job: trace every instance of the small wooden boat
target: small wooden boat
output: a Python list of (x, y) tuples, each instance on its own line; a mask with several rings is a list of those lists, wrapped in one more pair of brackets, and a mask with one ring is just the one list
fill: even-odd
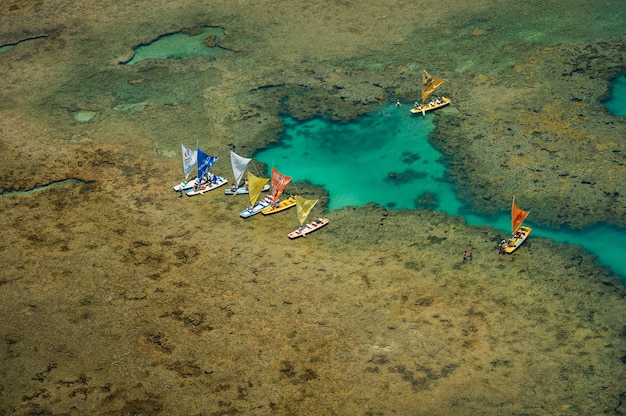
[(227, 179), (221, 176), (216, 176), (214, 175), (210, 181), (204, 183), (199, 186), (194, 186), (190, 188), (185, 191), (186, 195), (189, 196), (201, 195), (205, 193), (213, 190), (226, 184), (228, 181)]
[(317, 199), (313, 200), (306, 199), (296, 195), (297, 214), (300, 226), (287, 235), (291, 240), (300, 237), (304, 237), (308, 234), (313, 232), (323, 227), (329, 223), (328, 218), (317, 218), (305, 225), (304, 224), (309, 214), (318, 201)]
[(412, 114), (417, 114), (422, 113), (424, 116), (426, 112), (440, 108), (446, 105), (450, 104), (451, 100), (446, 97), (440, 97), (435, 100), (431, 100), (428, 104), (416, 104), (416, 106), (410, 110)]
[(279, 199), (286, 187), (292, 179), (292, 177), (284, 175), (272, 167), (271, 182), (272, 195), (274, 203), (261, 211), (265, 215), (273, 214), (292, 207), (296, 205), (296, 199), (292, 196), (282, 201)]
[(186, 190), (195, 186), (197, 182), (197, 178), (195, 178), (188, 180), (189, 175), (193, 169), (193, 168), (197, 166), (197, 150), (193, 150), (187, 147), (183, 144), (181, 144), (182, 150), (182, 154), (183, 170), (185, 179), (180, 183), (173, 186), (174, 191), (179, 192)]
[(249, 207), (240, 212), (240, 216), (243, 218), (248, 218), (259, 213), (264, 209), (272, 204), (273, 200), (271, 196), (267, 196)]
[[(238, 187), (234, 185), (233, 186), (229, 188), (224, 191), (225, 195), (244, 195), (249, 194), (249, 189), (245, 186), (240, 186)], [(262, 189), (261, 192), (265, 192), (269, 191), (270, 187), (267, 183)]]
[(421, 103), (416, 102), (414, 107), (409, 111), (414, 114), (420, 113), (425, 116), (426, 112), (440, 108), (446, 105), (450, 104), (451, 100), (446, 97), (440, 97), (427, 103), (424, 103), (429, 96), (441, 85), (444, 81), (430, 75), (427, 71), (423, 70), (422, 73), (422, 88)]
[(329, 219), (325, 218), (316, 218), (312, 222), (300, 227), (288, 234), (289, 239), (294, 239), (300, 237), (304, 237), (308, 234), (313, 232), (323, 227), (329, 223)]
[[(227, 195), (240, 195), (249, 194), (248, 182), (247, 180), (244, 186), (240, 186), (241, 181), (243, 178), (244, 173), (253, 159), (241, 156), (231, 150), (230, 153), (231, 164), (234, 178), (234, 184), (223, 192)], [(270, 188), (268, 184), (264, 184), (261, 192), (268, 191)]]
[(512, 219), (512, 236), (508, 241), (503, 243), (504, 245), (503, 250), (508, 254), (512, 253), (527, 239), (533, 228), (522, 225), (530, 212), (522, 210), (517, 204), (514, 196), (513, 200), (511, 213)]
[(262, 190), (269, 180), (269, 178), (261, 178), (254, 175), (250, 172), (248, 172), (249, 199), (250, 203), (249, 207), (239, 213), (241, 217), (246, 218), (259, 213), (264, 209), (272, 204), (274, 200), (273, 196), (269, 195), (257, 202)]
[(283, 211), (292, 207), (296, 206), (296, 199), (294, 196), (290, 196), (290, 197), (279, 202), (271, 205), (261, 211), (264, 215), (268, 215)]

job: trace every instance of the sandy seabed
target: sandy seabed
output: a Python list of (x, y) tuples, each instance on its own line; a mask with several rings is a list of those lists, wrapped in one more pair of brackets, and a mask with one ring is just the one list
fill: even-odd
[[(273, 141), (282, 127), (279, 113), (347, 119), (398, 97), (413, 102), (422, 66), (445, 76), (455, 106), (438, 114), (438, 147), (450, 158), (452, 178), (465, 182), (464, 196), (474, 208), (509, 204), (511, 187), (522, 189), (537, 221), (559, 225), (568, 214), (578, 226), (600, 221), (624, 226), (624, 121), (602, 112), (599, 102), (608, 87), (606, 80), (624, 66), (623, 4), (605, 12), (583, 3), (580, 16), (561, 13), (573, 9), (568, 3), (495, 6), (492, 1), (457, 2), (442, 10), (428, 11), (428, 2), (403, 1), (385, 7), (367, 2), (215, 2), (149, 2), (10, 1), (2, 5), (0, 44), (14, 46), (0, 53), (0, 175), (2, 226), (0, 245), (0, 415), (267, 415), (539, 415), (626, 414), (626, 291), (618, 277), (599, 267), (582, 249), (533, 237), (512, 256), (500, 256), (495, 247), (502, 235), (489, 227), (467, 227), (461, 219), (426, 211), (390, 211), (372, 205), (323, 213), (331, 224), (305, 239), (290, 241), (285, 235), (295, 227), (295, 212), (243, 220), (236, 214), (247, 205), (243, 197), (227, 197), (219, 190), (200, 197), (182, 198), (170, 188), (181, 179), (180, 144), (197, 142), (221, 158), (214, 168), (229, 177), (228, 148), (247, 155)], [(167, 33), (213, 24), (226, 30), (220, 45), (231, 51), (214, 59), (150, 60), (124, 67), (134, 48)], [(525, 32), (503, 30), (512, 19), (524, 23)], [(473, 248), (473, 259), (463, 264), (461, 252)], [(66, 186), (21, 193), (59, 182)], [(579, 17), (594, 12), (585, 26)], [(312, 195), (324, 192), (302, 185)], [(318, 215), (328, 198), (323, 193)]]

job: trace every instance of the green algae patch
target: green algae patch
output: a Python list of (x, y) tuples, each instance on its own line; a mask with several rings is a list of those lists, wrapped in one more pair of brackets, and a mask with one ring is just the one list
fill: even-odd
[(74, 118), (76, 122), (83, 124), (84, 124), (88, 123), (92, 121), (97, 117), (98, 113), (94, 111), (79, 111), (74, 114)]
[(212, 58), (229, 50), (219, 46), (219, 41), (224, 35), (224, 29), (219, 27), (205, 27), (201, 30), (186, 30), (160, 36), (160, 37), (146, 45), (140, 45), (134, 49), (134, 57), (122, 64), (131, 65), (146, 59), (181, 59), (196, 56), (206, 56)]

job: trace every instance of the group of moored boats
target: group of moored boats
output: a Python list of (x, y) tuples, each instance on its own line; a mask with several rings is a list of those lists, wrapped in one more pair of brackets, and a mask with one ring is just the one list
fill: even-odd
[[(292, 178), (281, 173), (272, 166), (271, 185), (269, 184), (270, 178), (261, 178), (251, 173), (247, 168), (252, 159), (243, 157), (231, 150), (230, 155), (234, 178), (232, 186), (225, 190), (225, 195), (249, 195), (250, 205), (239, 213), (242, 218), (248, 218), (259, 213), (269, 215), (280, 212), (293, 207), (297, 207), (297, 214), (300, 225), (292, 232), (287, 235), (291, 239), (304, 236), (323, 227), (329, 223), (328, 218), (315, 218), (312, 222), (305, 224), (310, 212), (318, 201), (303, 198), (297, 195), (280, 200), (286, 186), (290, 183)], [(200, 195), (225, 185), (228, 181), (225, 177), (213, 174), (210, 170), (219, 157), (207, 154), (198, 147), (195, 151), (182, 144), (182, 152), (183, 168), (185, 179), (172, 188), (176, 191), (191, 196)], [(197, 170), (197, 176), (191, 180), (187, 179), (195, 166)], [(247, 173), (247, 180), (241, 185), (244, 173)], [(260, 199), (261, 193), (271, 191), (268, 195)]]
[[(318, 200), (309, 200), (296, 195), (280, 200), (281, 195), (292, 178), (281, 173), (272, 166), (271, 187), (268, 178), (260, 178), (247, 171), (247, 179), (244, 185), (239, 186), (248, 166), (252, 159), (240, 156), (231, 150), (230, 155), (234, 178), (234, 184), (224, 191), (226, 195), (249, 195), (250, 205), (239, 213), (242, 218), (248, 218), (259, 213), (267, 215), (283, 211), (296, 206), (298, 218), (300, 225), (287, 236), (291, 239), (302, 237), (323, 227), (330, 221), (326, 218), (316, 218), (311, 222), (304, 224)], [(224, 185), (228, 182), (226, 178), (212, 174), (210, 169), (218, 158), (204, 153), (199, 147), (194, 151), (182, 145), (183, 168), (185, 176), (185, 180), (174, 187), (174, 191), (184, 192), (189, 196), (200, 195)], [(519, 208), (514, 197), (511, 211), (512, 223), (512, 236), (507, 240), (502, 240), (499, 247), (501, 253), (512, 253), (526, 240), (533, 229), (522, 224), (530, 212)], [(424, 103), (427, 99), (444, 81), (430, 75), (427, 71), (422, 70), (422, 90), (421, 103), (417, 101), (410, 111), (414, 114), (422, 114), (450, 104), (451, 100), (443, 96)], [(191, 180), (186, 180), (194, 166), (197, 166), (197, 177)], [(272, 189), (270, 193), (263, 198), (259, 199), (262, 192), (266, 192)]]

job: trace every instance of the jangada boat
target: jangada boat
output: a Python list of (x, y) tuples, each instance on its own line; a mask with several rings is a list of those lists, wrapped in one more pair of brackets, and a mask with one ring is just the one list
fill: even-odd
[(299, 219), (300, 226), (287, 235), (291, 240), (300, 237), (304, 237), (308, 234), (313, 232), (323, 227), (329, 223), (328, 218), (316, 218), (311, 222), (305, 225), (303, 225), (312, 209), (319, 200), (309, 200), (296, 195), (296, 203), (298, 219)]
[[(231, 164), (233, 172), (234, 178), (234, 182), (232, 186), (224, 191), (226, 195), (238, 195), (249, 194), (248, 181), (244, 186), (240, 186), (240, 183), (246, 170), (252, 159), (243, 157), (237, 154), (231, 150), (230, 152)], [(261, 191), (268, 191), (270, 187), (268, 184), (265, 184)]]
[(527, 239), (533, 228), (522, 225), (530, 212), (522, 210), (516, 203), (515, 197), (513, 197), (511, 216), (512, 218), (512, 237), (505, 243), (504, 250), (507, 253), (512, 253)]
[(268, 215), (282, 211), (292, 207), (296, 205), (296, 198), (292, 196), (281, 202), (279, 199), (287, 185), (291, 181), (292, 177), (283, 175), (272, 166), (272, 190), (273, 204), (262, 210), (263, 215)]
[(196, 183), (184, 192), (189, 196), (200, 195), (217, 188), (227, 183), (227, 179), (221, 176), (214, 175), (209, 173), (209, 170), (217, 160), (218, 156), (212, 156), (207, 154), (198, 147), (197, 152), (197, 174)]
[(247, 218), (256, 214), (257, 214), (272, 204), (273, 200), (272, 196), (269, 195), (257, 202), (260, 195), (270, 178), (259, 178), (249, 172), (247, 173), (248, 181), (250, 206), (239, 213), (242, 218)]
[(445, 81), (432, 76), (425, 70), (422, 71), (422, 93), (421, 100), (422, 104), (416, 102), (414, 108), (410, 109), (411, 113), (416, 114), (420, 113), (425, 116), (426, 112), (442, 107), (446, 105), (450, 104), (451, 100), (446, 97), (440, 97), (427, 103), (424, 103), (429, 96)]
[(197, 150), (193, 150), (187, 147), (183, 144), (181, 144), (182, 150), (181, 154), (182, 154), (183, 169), (184, 175), (184, 180), (180, 183), (174, 186), (173, 187), (174, 191), (180, 192), (193, 187), (197, 182), (197, 178), (193, 178), (192, 180), (188, 180), (189, 175), (193, 169), (197, 164)]
[(240, 212), (240, 216), (243, 218), (247, 218), (260, 213), (264, 209), (271, 205), (273, 200), (270, 194), (264, 198)]

